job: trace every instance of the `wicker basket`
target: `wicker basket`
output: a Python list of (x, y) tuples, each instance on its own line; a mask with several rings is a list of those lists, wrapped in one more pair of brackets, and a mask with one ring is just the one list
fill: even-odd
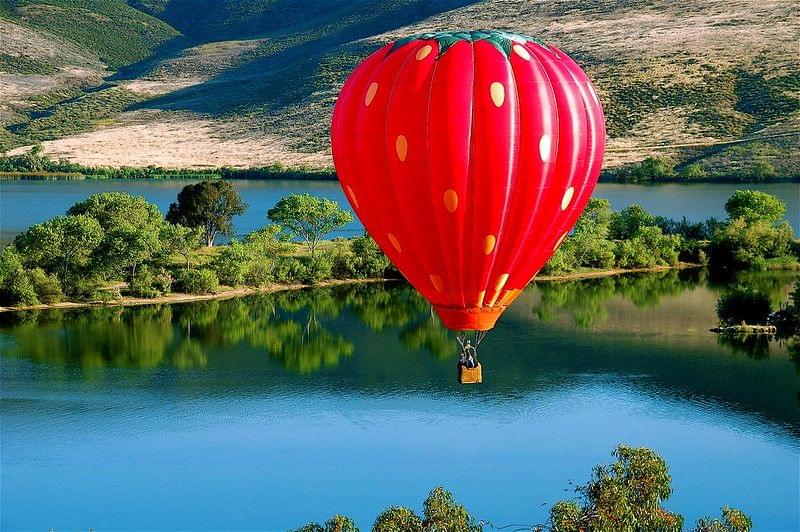
[(459, 382), (462, 384), (473, 384), (482, 382), (482, 372), (481, 365), (482, 364), (478, 363), (475, 368), (468, 368), (462, 365), (459, 365)]

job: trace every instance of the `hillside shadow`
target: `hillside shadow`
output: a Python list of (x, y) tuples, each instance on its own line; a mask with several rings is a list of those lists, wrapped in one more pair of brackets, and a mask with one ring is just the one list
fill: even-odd
[[(316, 78), (324, 75), (343, 76), (375, 47), (369, 43), (353, 43), (364, 38), (408, 25), (438, 14), (476, 2), (476, 0), (444, 0), (400, 2), (393, 0), (383, 0), (379, 2), (349, 2), (342, 4), (334, 3), (333, 8), (315, 19), (299, 23), (287, 28), (258, 34), (251, 30), (238, 38), (266, 38), (265, 44), (248, 54), (249, 60), (199, 84), (172, 92), (136, 105), (135, 109), (159, 109), (177, 111), (185, 111), (214, 116), (223, 115), (231, 112), (280, 111), (309, 98), (317, 88)], [(136, 72), (147, 72), (144, 62), (127, 70), (126, 75)], [(325, 72), (323, 62), (332, 58), (335, 63), (331, 72)], [(286, 2), (279, 2), (276, 8)]]

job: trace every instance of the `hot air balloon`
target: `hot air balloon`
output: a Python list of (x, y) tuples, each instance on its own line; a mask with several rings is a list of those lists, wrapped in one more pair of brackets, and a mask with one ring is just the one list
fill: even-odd
[(334, 163), (344, 193), (366, 229), (410, 283), (429, 301), (447, 328), (458, 331), (488, 331), (546, 262), (576, 222), (589, 199), (598, 178), (604, 150), (605, 126), (600, 102), (586, 74), (563, 51), (538, 39), (503, 31), (483, 30), (425, 33), (409, 36), (387, 44), (364, 60), (346, 80), (335, 106), (331, 132)]

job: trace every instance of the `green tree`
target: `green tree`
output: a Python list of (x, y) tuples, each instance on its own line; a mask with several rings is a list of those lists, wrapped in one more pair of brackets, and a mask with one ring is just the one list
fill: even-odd
[(572, 501), (561, 501), (551, 508), (551, 519), (556, 530), (570, 532), (588, 530), (613, 531), (681, 531), (684, 517), (672, 513), (663, 508), (661, 503), (672, 494), (671, 479), (666, 462), (654, 452), (645, 448), (636, 448), (620, 445), (614, 451), (616, 461), (609, 466), (596, 466), (593, 478), (585, 485), (578, 488), (584, 499), (582, 504)]
[(728, 507), (723, 507), (722, 512), (722, 519), (712, 518), (703, 518), (697, 521), (694, 532), (749, 532), (752, 528), (752, 520), (740, 510)]
[(168, 252), (178, 254), (184, 259), (186, 270), (190, 269), (190, 263), (192, 252), (200, 246), (200, 232), (198, 228), (185, 227), (179, 224), (166, 223), (162, 225), (160, 232), (160, 237), (162, 249)]
[(212, 268), (216, 273), (222, 283), (231, 286), (238, 286), (242, 283), (253, 259), (252, 249), (248, 246), (234, 239), (227, 245), (222, 247), (221, 251), (215, 256), (212, 262)]
[(618, 212), (612, 213), (609, 229), (610, 231), (609, 238), (616, 239), (630, 239), (642, 229), (646, 227), (656, 226), (656, 217), (648, 212), (641, 206), (637, 204), (633, 204)]
[(61, 302), (64, 296), (61, 285), (57, 277), (51, 274), (47, 274), (42, 268), (33, 268), (25, 273), (39, 301), (45, 304), (51, 304)]
[(771, 181), (778, 175), (776, 169), (771, 163), (761, 160), (763, 161), (758, 161), (749, 169), (750, 176), (757, 181)]
[(679, 249), (681, 241), (681, 237), (677, 235), (664, 235), (659, 227), (650, 226), (639, 229), (633, 237), (626, 240), (618, 241), (615, 253), (617, 265), (626, 268), (636, 268), (669, 265), (677, 265), (679, 256)]
[(319, 525), (318, 523), (311, 523), (303, 527), (296, 530), (295, 532), (359, 532), (359, 530), (351, 519), (347, 517), (339, 515), (335, 515), (323, 525)]
[(613, 266), (614, 258), (614, 243), (608, 239), (612, 217), (611, 203), (606, 199), (591, 198), (570, 236), (563, 241), (543, 269), (543, 273), (563, 273), (573, 271), (579, 267), (598, 267), (605, 268)]
[(686, 181), (694, 181), (703, 179), (706, 177), (706, 173), (703, 167), (700, 163), (695, 162), (687, 165), (680, 171), (679, 176), (682, 179)]
[(232, 218), (245, 212), (247, 205), (242, 199), (236, 189), (231, 183), (219, 180), (213, 181), (206, 180), (198, 183), (185, 186), (179, 193), (176, 202), (171, 204), (166, 219), (171, 223), (200, 228), (207, 246), (213, 246), (217, 234), (230, 235), (234, 229)]
[(583, 212), (575, 225), (573, 234), (588, 233), (600, 238), (608, 238), (613, 213), (608, 199), (591, 198)]
[(31, 282), (24, 269), (22, 259), (13, 246), (5, 246), (0, 253), (0, 305), (34, 305), (40, 303), (33, 285)]
[(315, 197), (309, 194), (292, 194), (280, 199), (274, 207), (268, 211), (268, 216), (271, 221), (281, 226), (294, 237), (302, 238), (307, 245), (313, 260), (318, 242), (332, 231), (342, 227), (353, 220), (352, 215), (349, 211), (344, 210), (333, 200)]
[(83, 215), (57, 216), (40, 224), (35, 225), (16, 237), (14, 244), (21, 255), (25, 264), (31, 267), (38, 266), (50, 273), (55, 273), (64, 284), (74, 268), (87, 265), (92, 253), (102, 241), (104, 233), (98, 221), (91, 217)]
[(744, 217), (739, 217), (732, 220), (726, 225), (714, 231), (709, 248), (711, 263), (715, 268), (727, 268), (738, 269), (745, 268), (764, 269), (766, 265), (766, 259), (785, 256), (789, 251), (793, 236), (793, 232), (790, 225), (785, 221), (779, 225), (771, 224), (764, 220), (757, 220), (748, 223)]
[(429, 494), (424, 503), (424, 513), (422, 518), (416, 515), (413, 510), (403, 507), (390, 507), (378, 516), (373, 526), (373, 532), (437, 532), (441, 531), (462, 532), (477, 532), (483, 530), (482, 525), (476, 522), (462, 505), (455, 503), (450, 492), (441, 487), (436, 487)]
[(377, 518), (372, 528), (373, 532), (392, 532), (419, 531), (423, 530), (423, 523), (421, 518), (415, 514), (413, 510), (405, 507), (390, 507), (382, 512)]
[(756, 222), (765, 222), (769, 224), (775, 224), (782, 220), (787, 212), (785, 203), (778, 197), (770, 194), (755, 190), (738, 190), (725, 202), (725, 209), (730, 219), (732, 220), (740, 218), (744, 219), (748, 224)]
[(143, 197), (117, 192), (95, 194), (83, 201), (77, 203), (68, 210), (68, 215), (85, 215), (94, 218), (104, 230), (104, 238), (94, 254), (93, 261), (99, 271), (115, 274), (126, 272), (131, 278), (135, 276), (137, 266), (155, 256), (160, 250), (160, 233), (163, 222), (162, 214), (156, 205), (148, 202)]
[(281, 227), (275, 224), (271, 224), (265, 227), (247, 234), (244, 239), (244, 243), (251, 249), (252, 258), (257, 263), (251, 266), (251, 270), (262, 266), (266, 266), (266, 273), (271, 276), (278, 258), (292, 251), (292, 245), (288, 242), (288, 238), (282, 232)]

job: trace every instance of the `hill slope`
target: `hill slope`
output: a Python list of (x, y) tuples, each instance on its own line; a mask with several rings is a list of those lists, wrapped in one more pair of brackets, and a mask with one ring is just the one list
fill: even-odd
[[(248, 165), (276, 161), (329, 166), (328, 121), (338, 89), (350, 70), (381, 43), (410, 32), (457, 27), (499, 27), (541, 37), (570, 52), (593, 79), (606, 109), (610, 139), (606, 166), (617, 165), (657, 153), (682, 161), (700, 160), (708, 169), (747, 167), (755, 160), (768, 162), (781, 172), (800, 174), (797, 137), (800, 67), (795, 41), (800, 31), (800, 15), (789, 0), (716, 0), (656, 1), (600, 0), (591, 3), (496, 0), (477, 2), (450, 0), (328, 0), (152, 0), (32, 1), (0, 2), (0, 32), (5, 25), (28, 33), (28, 49), (41, 50), (60, 38), (73, 46), (56, 59), (21, 58), (15, 63), (60, 73), (83, 60), (94, 61), (86, 80), (98, 81), (104, 64), (119, 69), (99, 91), (46, 100), (44, 108), (39, 94), (17, 89), (13, 111), (17, 123), (0, 113), (6, 132), (0, 134), (0, 149), (37, 140), (55, 139), (45, 144), (46, 151), (91, 164)], [(124, 28), (111, 44), (100, 34), (90, 42), (56, 29), (49, 14), (55, 8), (93, 16)], [(17, 83), (30, 73), (8, 70), (0, 54), (0, 83)], [(10, 99), (3, 91), (1, 113)], [(119, 39), (132, 44), (120, 49)]]

